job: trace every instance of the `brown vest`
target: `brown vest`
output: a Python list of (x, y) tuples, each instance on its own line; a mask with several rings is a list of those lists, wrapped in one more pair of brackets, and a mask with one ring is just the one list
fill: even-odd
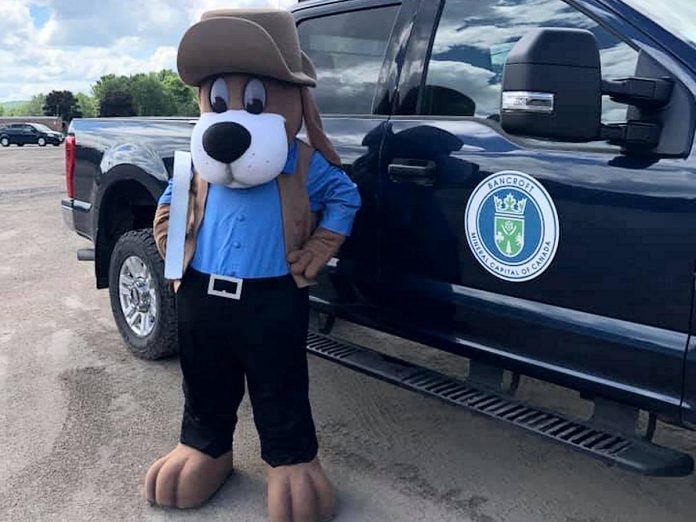
[[(302, 247), (313, 231), (316, 225), (316, 216), (311, 213), (309, 198), (306, 187), (306, 179), (314, 149), (298, 139), (296, 169), (294, 173), (283, 173), (277, 177), (281, 203), (286, 255)], [(184, 247), (184, 273), (193, 258), (195, 249), (198, 231), (203, 221), (209, 184), (198, 175), (194, 174), (190, 189), (186, 236)], [(158, 249), (164, 258), (169, 214), (169, 205), (159, 205), (154, 219), (153, 230)], [(299, 288), (313, 284), (302, 276), (292, 274)], [(176, 280), (174, 287), (178, 289), (179, 282)]]

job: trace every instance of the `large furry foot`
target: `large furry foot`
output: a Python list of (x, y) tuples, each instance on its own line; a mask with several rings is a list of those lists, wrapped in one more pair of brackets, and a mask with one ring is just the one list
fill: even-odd
[(317, 458), (313, 462), (286, 466), (281, 466), (268, 469), (268, 511), (271, 522), (326, 522), (332, 519), (335, 514), (336, 506), (336, 494), (334, 489), (325, 474)]
[(145, 477), (145, 497), (151, 503), (166, 507), (174, 507), (182, 509), (196, 507), (212, 496), (228, 477), (233, 468), (232, 450), (217, 458), (213, 458), (191, 447), (179, 443), (175, 449), (152, 464)]

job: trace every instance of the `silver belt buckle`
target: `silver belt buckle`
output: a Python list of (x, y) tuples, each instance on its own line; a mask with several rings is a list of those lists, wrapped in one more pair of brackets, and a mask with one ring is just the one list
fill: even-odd
[[(238, 300), (241, 298), (243, 279), (238, 278), (211, 274), (209, 279), (208, 292), (209, 295)], [(216, 290), (214, 287), (216, 281), (223, 281), (235, 283), (236, 287), (233, 293), (222, 290)]]

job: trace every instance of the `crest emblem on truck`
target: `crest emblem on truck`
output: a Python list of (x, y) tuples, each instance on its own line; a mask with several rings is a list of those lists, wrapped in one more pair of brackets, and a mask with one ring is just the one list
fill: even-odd
[(466, 233), (469, 246), (476, 259), (484, 268), (497, 277), (512, 282), (528, 281), (542, 274), (552, 263), (559, 242), (559, 226), (556, 208), (549, 194), (539, 182), (525, 173), (514, 171), (500, 171), (484, 179), (473, 191), (466, 208)]
[(494, 200), (496, 209), (495, 218), (495, 243), (497, 248), (500, 253), (507, 257), (514, 257), (519, 254), (524, 245), (524, 212), (527, 201), (526, 197), (518, 201), (511, 192), (504, 199), (494, 196)]

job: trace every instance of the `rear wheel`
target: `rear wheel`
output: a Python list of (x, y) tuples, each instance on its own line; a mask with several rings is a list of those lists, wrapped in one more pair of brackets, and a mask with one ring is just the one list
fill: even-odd
[(40, 147), (44, 147), (46, 144), (46, 139), (43, 137), (39, 137), (37, 141), (37, 143)]
[(7, 147), (10, 145), (10, 141), (9, 138), (5, 137), (2, 137), (0, 140), (0, 145), (4, 146), (2, 147)]
[(156, 248), (151, 229), (142, 229), (128, 232), (122, 235), (117, 242), (111, 256), (109, 274), (109, 287), (112, 312), (120, 332), (129, 350), (140, 359), (157, 359), (177, 353), (177, 325), (173, 287), (164, 279), (164, 264)]

